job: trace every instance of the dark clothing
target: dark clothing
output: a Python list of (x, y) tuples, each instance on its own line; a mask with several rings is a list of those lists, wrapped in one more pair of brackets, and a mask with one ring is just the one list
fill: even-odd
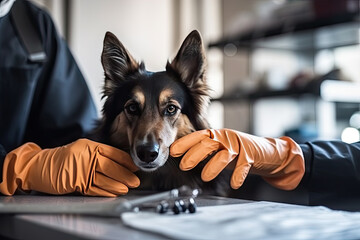
[(86, 135), (94, 126), (97, 116), (97, 111), (86, 83), (65, 41), (59, 36), (49, 14), (27, 1), (17, 0), (25, 5), (42, 42), (47, 57), (45, 62), (40, 63), (28, 60), (28, 54), (19, 36), (10, 13), (0, 18), (0, 149), (0, 153), (8, 152), (26, 142), (34, 142), (44, 148), (63, 145)]
[(309, 143), (300, 145), (304, 154), (306, 166), (306, 175), (304, 176), (302, 184), (304, 188), (308, 189), (309, 195), (309, 205), (325, 205), (335, 209), (360, 210), (360, 142), (349, 144), (339, 141), (315, 141)]

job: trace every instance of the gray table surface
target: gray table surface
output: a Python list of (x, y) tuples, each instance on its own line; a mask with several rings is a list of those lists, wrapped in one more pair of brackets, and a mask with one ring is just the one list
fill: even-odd
[[(67, 214), (0, 214), (0, 232), (1, 236), (13, 239), (50, 239), (54, 240), (59, 239), (168, 239), (162, 236), (137, 230), (124, 226), (119, 217), (106, 217), (90, 216)], [(58, 205), (76, 203), (83, 203), (84, 205), (90, 203), (104, 203), (115, 200), (117, 198), (88, 197), (80, 196), (57, 196), (19, 195), (10, 197), (4, 196), (0, 196), (0, 204), (9, 203), (22, 204), (20, 203), (53, 204)], [(226, 198), (211, 196), (199, 196), (196, 200), (198, 206), (207, 206), (244, 203), (248, 201), (238, 199)], [(133, 195), (126, 195), (121, 198), (132, 199), (138, 197)]]

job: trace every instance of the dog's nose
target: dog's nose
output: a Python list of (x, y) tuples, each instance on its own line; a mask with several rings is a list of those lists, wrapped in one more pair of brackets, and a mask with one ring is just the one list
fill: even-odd
[(159, 151), (159, 145), (155, 144), (150, 144), (152, 145), (143, 145), (136, 147), (137, 155), (141, 161), (148, 163), (152, 162), (157, 158)]

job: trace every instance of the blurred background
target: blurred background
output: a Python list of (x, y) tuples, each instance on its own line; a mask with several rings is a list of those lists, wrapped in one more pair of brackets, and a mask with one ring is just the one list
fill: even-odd
[(101, 91), (104, 77), (100, 60), (103, 39), (106, 31), (113, 32), (137, 60), (144, 60), (149, 71), (164, 71), (166, 61), (174, 57), (184, 38), (194, 29), (198, 29), (202, 34), (206, 49), (208, 65), (208, 82), (213, 91), (211, 95), (212, 99), (208, 113), (208, 118), (213, 128), (230, 128), (262, 136), (277, 137), (284, 135), (293, 137), (298, 143), (316, 139), (341, 139), (347, 142), (360, 141), (360, 25), (359, 0), (203, 0), (63, 0), (31, 0), (37, 4), (47, 9), (52, 16), (60, 33), (67, 41), (87, 81), (100, 113), (102, 104)]

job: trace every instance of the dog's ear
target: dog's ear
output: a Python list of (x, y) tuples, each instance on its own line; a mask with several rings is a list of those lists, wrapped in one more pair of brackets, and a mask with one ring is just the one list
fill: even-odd
[(205, 119), (206, 111), (209, 101), (209, 87), (207, 86), (205, 73), (206, 65), (205, 53), (201, 37), (199, 31), (193, 30), (186, 38), (182, 44), (175, 58), (171, 63), (167, 62), (166, 69), (168, 73), (174, 73), (181, 78), (181, 80), (185, 85), (190, 93), (192, 104), (192, 111), (195, 112), (192, 116), (196, 116), (193, 123), (197, 130), (208, 128), (207, 122)]
[(180, 76), (182, 81), (190, 88), (199, 81), (205, 81), (205, 73), (206, 63), (204, 50), (200, 34), (196, 29), (188, 35), (182, 44), (176, 56), (172, 62), (167, 64), (167, 68), (170, 67), (177, 72)]
[(139, 65), (123, 45), (114, 34), (110, 32), (106, 32), (103, 44), (103, 49), (102, 53), (101, 60), (105, 75), (105, 79), (104, 94), (109, 95), (116, 85), (124, 81), (127, 74), (134, 72), (139, 71)]

